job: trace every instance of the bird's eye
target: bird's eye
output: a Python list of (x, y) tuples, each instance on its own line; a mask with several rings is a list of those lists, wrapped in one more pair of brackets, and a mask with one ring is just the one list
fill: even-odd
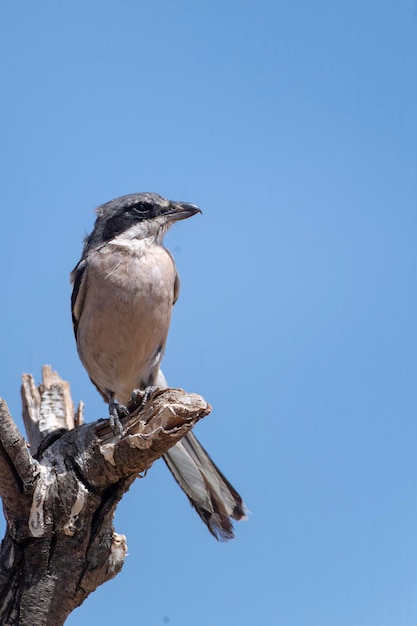
[(132, 207), (132, 211), (133, 211), (138, 214), (144, 216), (148, 215), (151, 209), (152, 208), (148, 205), (142, 204), (137, 204)]

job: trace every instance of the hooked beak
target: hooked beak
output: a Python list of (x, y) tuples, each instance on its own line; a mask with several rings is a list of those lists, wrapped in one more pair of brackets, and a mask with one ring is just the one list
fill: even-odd
[(171, 201), (166, 211), (165, 215), (169, 221), (177, 221), (185, 219), (190, 217), (198, 213), (202, 213), (201, 209), (197, 206), (186, 202), (179, 202)]

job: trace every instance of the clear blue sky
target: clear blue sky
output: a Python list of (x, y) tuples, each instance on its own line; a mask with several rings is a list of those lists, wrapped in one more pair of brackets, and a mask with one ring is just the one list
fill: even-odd
[(164, 626), (409, 626), (417, 623), (417, 336), (416, 332), (417, 128), (417, 10), (413, 0), (218, 1), (3, 0), (0, 7), (1, 251), (0, 390), (21, 425), (19, 388), (22, 371), (39, 376), (45, 362), (71, 382), (74, 399), (84, 399), (89, 422), (106, 415), (106, 409), (76, 356), (69, 310), (69, 273), (80, 256), (82, 236), (92, 228), (94, 207), (120, 194), (146, 190), (199, 204), (204, 214), (176, 226), (167, 238), (182, 277), (182, 293), (174, 314), (164, 367), (170, 384), (203, 394), (215, 409), (195, 430), (220, 467), (242, 493), (252, 513), (249, 522), (239, 524), (235, 541), (219, 545), (207, 532), (161, 462), (133, 487), (117, 510), (116, 530), (127, 535), (129, 554), (122, 574), (92, 595), (67, 621), (71, 625), (124, 623)]

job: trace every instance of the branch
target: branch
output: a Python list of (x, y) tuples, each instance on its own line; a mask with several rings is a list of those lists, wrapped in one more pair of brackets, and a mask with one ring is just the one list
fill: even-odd
[(33, 456), (37, 455), (40, 444), (50, 434), (62, 430), (71, 430), (75, 425), (74, 407), (71, 397), (69, 383), (61, 379), (57, 372), (52, 371), (50, 365), (45, 365), (42, 369), (42, 382), (37, 388), (33, 376), (29, 374), (23, 374), (21, 391), (23, 408), (22, 414)]
[[(31, 376), (24, 377), (24, 409), (28, 420), (32, 446), (37, 450), (38, 460), (32, 458), (4, 403), (0, 407), (0, 492), (4, 499), (8, 528), (0, 552), (0, 624), (44, 624), (52, 626), (63, 624), (68, 614), (102, 583), (116, 575), (122, 567), (127, 550), (125, 536), (115, 533), (112, 521), (117, 504), (139, 474), (149, 469), (153, 462), (179, 441), (199, 420), (210, 412), (210, 407), (200, 396), (177, 389), (157, 391), (143, 407), (139, 401), (129, 406), (130, 416), (122, 419), (123, 433), (117, 436), (110, 430), (108, 420), (102, 420), (67, 430), (73, 418), (65, 407), (73, 407), (66, 394), (67, 384), (45, 367), (43, 383), (36, 389)], [(45, 403), (52, 415), (47, 420), (48, 426), (44, 429)], [(40, 442), (40, 433), (47, 433), (47, 444)]]
[(32, 487), (39, 472), (38, 464), (32, 457), (29, 452), (25, 441), (14, 422), (11, 416), (6, 402), (0, 398), (0, 495), (2, 499), (7, 520), (11, 524), (14, 518), (13, 511), (19, 513), (23, 498), (23, 494), (28, 491)]

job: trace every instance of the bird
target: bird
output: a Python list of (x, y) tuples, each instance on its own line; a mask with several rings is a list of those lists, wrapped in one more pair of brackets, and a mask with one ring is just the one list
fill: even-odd
[[(119, 417), (137, 389), (145, 393), (155, 388), (164, 389), (169, 386), (160, 367), (164, 353), (173, 307), (179, 296), (180, 282), (173, 255), (163, 244), (164, 235), (175, 222), (189, 218), (202, 211), (194, 204), (169, 200), (156, 193), (142, 192), (121, 196), (96, 208), (96, 219), (92, 232), (85, 238), (81, 258), (69, 276), (73, 287), (71, 299), (72, 318), (78, 354), (91, 380), (109, 406), (110, 423), (115, 433), (119, 433), (122, 428)], [(173, 476), (212, 535), (220, 542), (234, 538), (233, 521), (246, 520), (246, 508), (240, 495), (218, 468), (193, 433), (189, 432), (173, 447), (163, 457)]]

